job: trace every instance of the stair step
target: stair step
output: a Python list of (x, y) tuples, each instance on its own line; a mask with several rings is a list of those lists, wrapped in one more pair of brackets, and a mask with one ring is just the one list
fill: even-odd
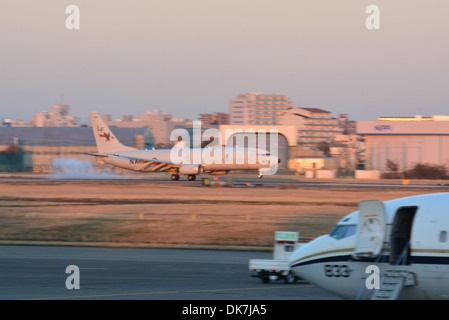
[(371, 298), (371, 300), (393, 300), (397, 298), (402, 290), (404, 286), (405, 278), (398, 274), (391, 273), (385, 275), (382, 282), (381, 287), (377, 292), (375, 292)]

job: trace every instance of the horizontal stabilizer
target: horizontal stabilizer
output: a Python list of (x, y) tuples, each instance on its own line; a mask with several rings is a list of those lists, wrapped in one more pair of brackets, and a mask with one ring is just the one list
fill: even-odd
[(108, 157), (109, 155), (110, 154), (98, 153), (89, 153), (81, 152), (77, 152), (77, 154), (82, 154), (91, 156), (100, 157)]

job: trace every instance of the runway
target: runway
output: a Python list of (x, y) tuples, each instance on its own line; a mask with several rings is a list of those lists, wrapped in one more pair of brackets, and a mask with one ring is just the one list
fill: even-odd
[[(292, 175), (280, 175), (266, 176), (262, 180), (252, 175), (231, 174), (227, 176), (214, 178), (223, 183), (223, 186), (237, 188), (272, 188), (293, 187), (299, 188), (304, 187), (337, 188), (380, 188), (403, 189), (432, 189), (440, 191), (447, 191), (449, 188), (447, 181), (439, 180), (414, 180), (409, 183), (405, 184), (400, 179), (390, 180), (384, 180), (380, 179), (371, 181), (366, 180), (346, 179), (312, 179), (296, 178)], [(135, 183), (136, 185), (147, 184), (157, 184), (167, 186), (198, 187), (203, 186), (202, 179), (206, 178), (212, 181), (214, 176), (204, 175), (194, 181), (187, 181), (183, 179), (179, 181), (171, 181), (168, 176), (163, 174), (121, 175), (110, 176), (106, 175), (91, 175), (62, 174), (58, 175), (48, 174), (0, 174), (0, 181), (9, 182), (22, 182), (57, 181), (76, 182), (83, 181), (87, 182), (104, 181), (109, 181), (112, 183)]]
[[(121, 248), (75, 247), (32, 246), (0, 246), (0, 300), (28, 299), (33, 300), (66, 300), (70, 299), (93, 300), (302, 300), (333, 300), (338, 298), (317, 287), (301, 281), (290, 285), (277, 280), (265, 285), (257, 278), (252, 277), (248, 267), (248, 258), (270, 259), (273, 254), (269, 252), (225, 251), (215, 250)], [(73, 274), (65, 270), (70, 264), (79, 267), (79, 289), (67, 289), (66, 280)]]
[[(308, 184), (303, 181), (238, 180), (232, 188), (203, 187), (201, 181), (152, 181), (142, 179), (110, 181), (92, 180), (9, 179), (0, 179), (2, 191), (1, 232), (4, 241), (34, 241), (116, 243), (175, 243), (179, 245), (203, 244), (272, 246), (273, 230), (299, 230), (305, 237), (329, 231), (337, 219), (354, 210), (360, 199), (378, 199), (385, 202), (391, 198), (447, 190), (448, 186), (434, 185), (419, 189), (414, 185), (392, 185), (388, 188), (382, 185), (340, 184), (320, 182)], [(248, 259), (271, 259), (271, 252), (170, 249), (52, 246), (23, 246), (1, 245), (0, 250), (0, 300), (143, 300), (164, 301), (195, 301), (212, 300), (216, 301), (321, 300), (339, 300), (336, 296), (305, 282), (289, 285), (279, 281), (266, 284), (251, 276), (248, 266)], [(66, 273), (66, 267), (76, 265), (80, 271), (80, 289), (67, 290), (66, 281), (70, 275)]]

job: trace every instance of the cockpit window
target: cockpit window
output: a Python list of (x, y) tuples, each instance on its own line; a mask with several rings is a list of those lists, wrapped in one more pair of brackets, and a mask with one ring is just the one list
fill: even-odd
[(349, 225), (343, 224), (345, 225), (338, 225), (334, 228), (330, 234), (330, 236), (338, 240), (339, 239), (345, 238), (354, 235), (356, 232), (356, 225)]

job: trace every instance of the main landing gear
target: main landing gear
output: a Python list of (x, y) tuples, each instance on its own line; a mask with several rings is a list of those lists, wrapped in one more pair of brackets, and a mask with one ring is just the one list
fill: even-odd
[[(171, 180), (174, 181), (178, 181), (180, 179), (180, 175), (178, 174), (172, 174), (171, 176)], [(195, 181), (196, 179), (196, 175), (188, 175), (187, 178), (190, 181)]]

